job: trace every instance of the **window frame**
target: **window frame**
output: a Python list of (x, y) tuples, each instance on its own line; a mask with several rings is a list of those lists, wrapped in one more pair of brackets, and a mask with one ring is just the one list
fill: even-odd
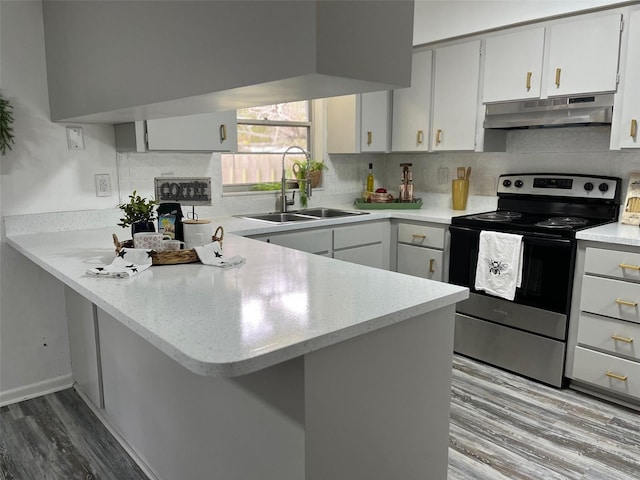
[[(314, 114), (315, 105), (313, 100), (299, 100), (307, 103), (308, 121), (287, 121), (256, 119), (240, 119), (236, 113), (236, 126), (241, 125), (258, 125), (271, 126), (302, 127), (308, 129), (307, 141), (307, 145), (305, 149), (312, 159), (314, 158), (315, 144), (315, 140), (316, 118)], [(256, 185), (274, 182), (263, 182), (241, 183), (235, 184), (222, 182), (223, 194), (230, 193), (257, 194), (273, 193), (278, 190), (269, 190), (263, 191), (254, 189)], [(222, 154), (231, 155), (239, 154), (248, 155), (258, 155), (266, 153), (250, 152), (241, 152), (238, 147), (236, 151)], [(284, 150), (271, 152), (269, 154), (284, 154)], [(292, 190), (296, 188), (288, 185), (287, 190)], [(221, 171), (223, 180), (225, 171)], [(289, 104), (295, 102), (285, 102)], [(294, 185), (292, 181), (290, 185)]]

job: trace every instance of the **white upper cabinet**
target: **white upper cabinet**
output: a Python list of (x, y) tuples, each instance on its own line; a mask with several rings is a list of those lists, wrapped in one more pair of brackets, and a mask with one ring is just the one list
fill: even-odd
[(619, 146), (623, 148), (640, 148), (640, 9), (631, 13), (628, 25), (628, 33), (626, 59), (624, 74), (622, 78), (621, 93), (616, 100), (615, 110), (621, 103), (621, 113), (619, 117), (614, 118), (614, 125), (612, 125), (612, 144), (614, 140), (614, 131), (618, 131)]
[(618, 58), (620, 44), (621, 22), (621, 14), (610, 14), (554, 24), (549, 27), (549, 50), (546, 77), (546, 96), (552, 96), (604, 92), (615, 92), (617, 86)]
[(389, 91), (362, 93), (361, 110), (361, 152), (389, 152), (390, 142), (390, 104), (391, 94)]
[(474, 150), (475, 144), (478, 101), (480, 54), (480, 40), (435, 49), (435, 71), (431, 147), (432, 151), (445, 150)]
[(491, 37), (486, 40), (485, 50), (484, 69), (483, 102), (488, 103), (501, 101), (539, 98), (541, 93), (541, 87), (545, 32), (545, 28), (537, 28), (530, 30), (522, 31)]
[(585, 94), (616, 91), (620, 40), (621, 15), (616, 13), (551, 24), (545, 28), (541, 27), (494, 36), (486, 39), (484, 66), (483, 103), (487, 103), (578, 94)]
[(237, 141), (236, 110), (232, 111), (209, 113), (159, 119), (147, 120), (147, 142), (149, 150), (186, 151), (237, 151)]
[(433, 52), (430, 50), (413, 53), (411, 87), (394, 90), (393, 92), (391, 150), (395, 152), (414, 151), (428, 151), (429, 145), (428, 137), (430, 130), (429, 124), (430, 120), (432, 77), (432, 66)]
[(388, 152), (390, 144), (390, 103), (391, 95), (389, 91), (381, 91), (348, 96), (333, 97), (326, 100), (327, 114), (327, 153), (344, 154), (367, 152)]

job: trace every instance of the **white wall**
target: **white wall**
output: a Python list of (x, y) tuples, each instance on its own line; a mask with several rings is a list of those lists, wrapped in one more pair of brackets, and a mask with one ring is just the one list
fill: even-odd
[(506, 26), (528, 21), (615, 4), (625, 3), (619, 0), (456, 0), (415, 0), (414, 17), (414, 45), (419, 45), (444, 39), (478, 32), (502, 26)]
[[(112, 126), (83, 125), (85, 150), (72, 152), (67, 149), (65, 126), (49, 122), (41, 1), (4, 1), (0, 3), (0, 87), (14, 107), (14, 123), (15, 144), (10, 152), (0, 158), (0, 202), (2, 216), (56, 211), (110, 208), (116, 206), (117, 196), (96, 198), (94, 187), (94, 173), (109, 173), (116, 189), (116, 162)], [(3, 231), (0, 247), (0, 402), (56, 388), (70, 382), (70, 371), (63, 289), (59, 282), (5, 244)]]

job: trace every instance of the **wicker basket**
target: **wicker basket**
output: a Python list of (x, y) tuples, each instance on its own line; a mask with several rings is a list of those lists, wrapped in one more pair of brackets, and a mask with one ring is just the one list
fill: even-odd
[[(196, 251), (193, 249), (184, 249), (183, 250), (156, 252), (152, 252), (152, 265), (169, 265), (193, 263), (199, 261)], [(127, 240), (123, 242), (119, 242), (117, 235), (113, 233), (113, 241), (116, 248), (116, 254), (118, 254), (122, 248), (134, 248), (133, 240)], [(222, 226), (218, 226), (215, 231), (212, 237), (212, 242), (218, 241), (222, 247), (224, 232)]]
[[(312, 171), (307, 174), (311, 184), (311, 188), (318, 188), (320, 185), (322, 177), (322, 170), (315, 170), (317, 171)], [(299, 180), (299, 184), (303, 182), (304, 178), (301, 175), (301, 170), (299, 164), (293, 164), (293, 170), (295, 177)]]

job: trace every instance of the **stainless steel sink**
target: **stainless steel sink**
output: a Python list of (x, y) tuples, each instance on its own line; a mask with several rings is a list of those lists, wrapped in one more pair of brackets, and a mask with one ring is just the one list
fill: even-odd
[(301, 214), (321, 218), (333, 218), (350, 216), (354, 216), (366, 214), (370, 212), (355, 211), (336, 209), (331, 208), (317, 207), (319, 208), (307, 209), (299, 210), (293, 213)]
[(346, 210), (318, 207), (319, 208), (306, 209), (282, 213), (278, 212), (274, 212), (254, 214), (236, 215), (236, 217), (280, 224), (284, 223), (317, 220), (324, 218), (335, 218), (361, 215), (370, 213), (365, 212)]
[(291, 222), (308, 221), (318, 219), (315, 217), (300, 215), (293, 213), (282, 213), (277, 212), (273, 213), (252, 214), (246, 215), (239, 215), (239, 217), (249, 219), (257, 220), (272, 223), (284, 223)]

